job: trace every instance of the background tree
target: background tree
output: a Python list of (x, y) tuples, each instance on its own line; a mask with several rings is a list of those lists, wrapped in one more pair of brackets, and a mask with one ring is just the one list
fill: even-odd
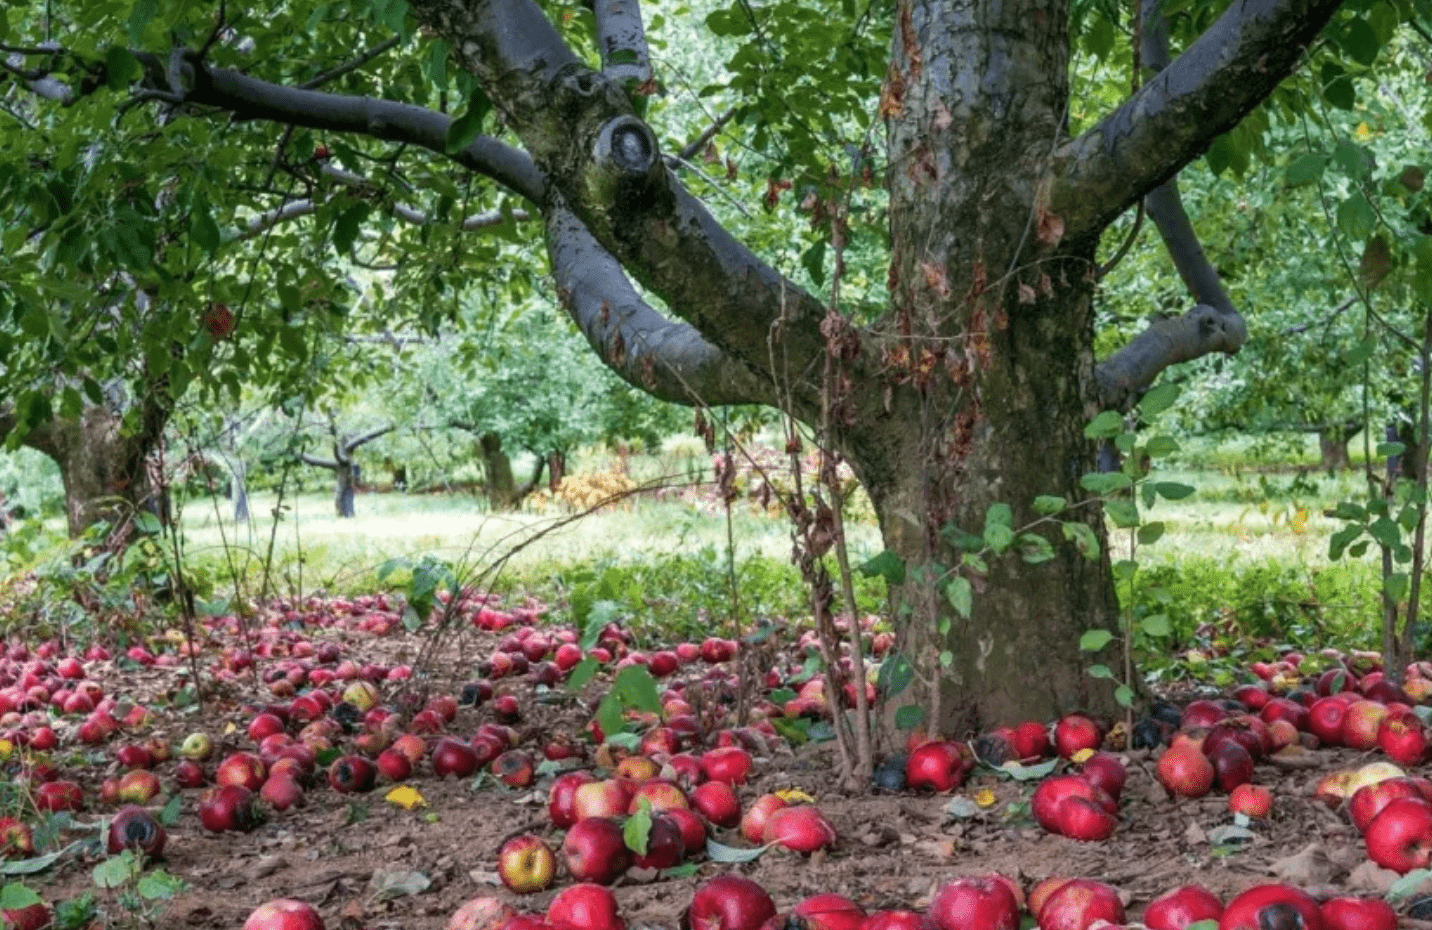
[[(661, 398), (691, 404), (764, 403), (807, 423), (856, 470), (877, 512), (886, 546), (907, 568), (901, 601), (936, 608), (925, 592), (980, 589), (972, 604), (902, 614), (907, 653), (940, 656), (941, 728), (966, 729), (1108, 701), (1080, 671), (1081, 630), (1114, 624), (1110, 563), (1058, 538), (1026, 561), (1013, 552), (980, 570), (955, 545), (973, 528), (1004, 550), (1010, 529), (1033, 522), (1035, 496), (1080, 504), (1094, 457), (1082, 427), (1099, 407), (1126, 407), (1169, 365), (1242, 345), (1245, 324), (1210, 288), (1186, 235), (1161, 228), (1198, 303), (1184, 314), (1155, 321), (1095, 367), (1093, 299), (1102, 233), (1202, 153), (1221, 159), (1256, 155), (1276, 112), (1305, 110), (1347, 85), (1414, 14), (1411, 4), (1292, 0), (1189, 4), (1170, 16), (1173, 60), (1116, 102), (1070, 92), (1074, 48), (1135, 62), (1137, 53), (1115, 42), (1128, 12), (1050, 0), (988, 5), (916, 0), (864, 7), (787, 2), (711, 10), (704, 26), (738, 41), (723, 78), (699, 90), (713, 108), (712, 133), (686, 134), (693, 108), (662, 103), (648, 31), (689, 35), (686, 9), (645, 23), (636, 4), (596, 2), (588, 12), (518, 0), (488, 3), (426, 0), (371, 6), (369, 22), (298, 3), (260, 21), (214, 22), (208, 12), (143, 3), (129, 9), (80, 5), (16, 22), (24, 82), (62, 81), (79, 104), (44, 111), (76, 148), (61, 168), (85, 180), (78, 139), (153, 134), (177, 157), (131, 163), (122, 144), (94, 156), (112, 176), (175, 190), (191, 221), (182, 242), (213, 246), (205, 269), (234, 261), (210, 225), (236, 226), (305, 198), (315, 239), (341, 257), (395, 274), (379, 304), (444, 315), (466, 276), (500, 258), (500, 237), (524, 233), (515, 211), (539, 217), (556, 292), (599, 358), (633, 384)], [(724, 208), (721, 175), (693, 163), (722, 164), (721, 144), (760, 152), (767, 207), (789, 201), (811, 221), (808, 235), (773, 243), (751, 207)], [(305, 308), (306, 280), (281, 258), (244, 269), (292, 315)], [(814, 556), (829, 544), (832, 516), (820, 507), (796, 515)], [(498, 237), (462, 238), (459, 219), (471, 208), (499, 211)], [(57, 179), (45, 170), (18, 181), (18, 203), (30, 205)], [(884, 275), (851, 275), (842, 260), (881, 255)], [(9, 235), (15, 253), (40, 256), (53, 239)], [(768, 245), (768, 261), (733, 236), (722, 220), (752, 226), (751, 243)], [(334, 190), (321, 169), (331, 163), (366, 180)], [(1306, 60), (1317, 87), (1279, 84)], [(1100, 540), (1098, 507), (1071, 511)], [(79, 218), (60, 201), (43, 228)], [(404, 224), (399, 208), (415, 209), (432, 223)], [(306, 129), (333, 137), (316, 146)]]

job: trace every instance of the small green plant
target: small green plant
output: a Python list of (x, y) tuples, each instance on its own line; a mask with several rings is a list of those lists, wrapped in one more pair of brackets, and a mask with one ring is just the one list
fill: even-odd
[(163, 869), (156, 868), (146, 870), (144, 857), (130, 850), (125, 850), (98, 863), (92, 871), (92, 880), (99, 890), (113, 894), (115, 901), (128, 917), (140, 926), (159, 926), (164, 902), (185, 890), (185, 884), (182, 879)]
[(1185, 499), (1195, 491), (1190, 485), (1152, 478), (1154, 462), (1178, 452), (1178, 440), (1160, 432), (1144, 437), (1137, 429), (1141, 422), (1146, 426), (1176, 401), (1179, 387), (1168, 383), (1147, 391), (1130, 415), (1108, 410), (1099, 414), (1084, 428), (1087, 438), (1111, 444), (1121, 457), (1118, 470), (1085, 474), (1080, 485), (1098, 496), (1112, 525), (1125, 533), (1126, 550), (1123, 557), (1112, 560), (1114, 583), (1120, 587), (1120, 629), (1115, 631), (1094, 628), (1081, 635), (1080, 650), (1096, 654), (1116, 640), (1122, 644), (1122, 669), (1117, 673), (1108, 663), (1094, 662), (1087, 671), (1092, 677), (1116, 680), (1115, 700), (1129, 710), (1135, 699), (1133, 658), (1140, 638), (1166, 642), (1173, 630), (1166, 608), (1169, 599), (1165, 590), (1140, 583), (1140, 550), (1157, 542), (1165, 533), (1166, 523), (1144, 518), (1160, 499), (1176, 501)]

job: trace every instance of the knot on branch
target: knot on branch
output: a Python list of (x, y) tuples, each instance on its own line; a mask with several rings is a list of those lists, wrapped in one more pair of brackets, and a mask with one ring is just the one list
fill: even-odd
[(1237, 354), (1247, 338), (1246, 323), (1238, 312), (1220, 310), (1207, 304), (1199, 304), (1189, 311), (1189, 320), (1196, 326), (1199, 340), (1209, 351), (1218, 351), (1228, 354)]
[(646, 177), (659, 163), (657, 141), (649, 128), (640, 120), (632, 116), (626, 115), (614, 118), (603, 125), (596, 138), (593, 154), (595, 162), (606, 171), (615, 173), (629, 179)]

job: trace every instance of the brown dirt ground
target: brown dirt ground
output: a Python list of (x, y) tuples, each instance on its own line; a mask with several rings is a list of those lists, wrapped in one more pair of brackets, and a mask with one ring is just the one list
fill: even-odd
[[(1120, 888), (1133, 919), (1153, 897), (1184, 883), (1201, 882), (1226, 900), (1247, 887), (1283, 878), (1318, 894), (1381, 894), (1395, 876), (1372, 866), (1347, 819), (1312, 800), (1312, 787), (1325, 771), (1359, 763), (1358, 755), (1342, 750), (1312, 752), (1293, 766), (1260, 765), (1256, 780), (1275, 789), (1275, 816), (1252, 825), (1251, 841), (1218, 846), (1216, 829), (1233, 822), (1221, 794), (1198, 800), (1169, 800), (1153, 778), (1148, 753), (1123, 753), (1130, 771), (1116, 834), (1106, 842), (1082, 843), (1047, 834), (1011, 805), (1027, 800), (1034, 787), (980, 772), (955, 796), (840, 791), (830, 745), (806, 745), (794, 751), (782, 746), (757, 761), (755, 779), (740, 791), (744, 803), (769, 790), (799, 788), (811, 794), (840, 832), (835, 850), (809, 857), (773, 850), (745, 865), (703, 864), (695, 876), (672, 879), (631, 873), (614, 887), (623, 914), (631, 928), (674, 928), (696, 885), (723, 870), (740, 870), (766, 887), (782, 910), (819, 891), (844, 893), (867, 908), (923, 908), (934, 886), (954, 876), (998, 871), (1030, 883), (1053, 875), (1096, 878)], [(558, 889), (518, 898), (498, 885), (494, 853), (505, 836), (529, 828), (559, 847), (562, 834), (546, 824), (544, 781), (531, 790), (509, 790), (488, 782), (436, 780), (423, 762), (412, 783), (426, 797), (426, 806), (409, 812), (384, 801), (385, 788), (357, 798), (314, 787), (305, 807), (274, 816), (251, 834), (207, 834), (195, 815), (199, 790), (182, 791), (184, 813), (171, 828), (164, 868), (187, 881), (187, 889), (142, 923), (108, 892), (95, 892), (106, 912), (105, 927), (239, 928), (252, 908), (273, 897), (298, 897), (315, 904), (332, 928), (441, 930), (454, 910), (473, 896), (494, 894), (530, 911), (542, 911)], [(165, 710), (157, 703), (188, 677), (183, 668), (141, 667), (109, 661), (86, 666), (111, 694), (128, 694), (159, 709), (147, 733), (176, 740), (199, 728), (221, 739), (225, 748), (248, 748), (245, 704), (267, 700), (264, 689), (247, 676), (227, 685), (203, 709)], [(382, 637), (330, 628), (318, 635), (345, 642), (345, 656), (382, 662), (415, 661), (425, 641), (401, 631)], [(51, 901), (94, 889), (89, 875), (98, 859), (75, 855), (28, 881)], [(590, 704), (523, 702), (533, 715), (520, 726), (531, 741), (548, 732), (576, 733), (590, 716)], [(431, 689), (450, 693), (500, 637), (469, 631), (443, 651), (454, 658)], [(113, 770), (110, 749), (94, 754), (79, 776), (92, 797), (90, 819), (104, 814), (93, 801), (94, 785)], [(431, 884), (424, 891), (389, 896), (378, 890), (393, 873), (418, 872)], [(972, 798), (981, 787), (993, 790), (996, 802), (963, 819), (945, 812), (954, 797)], [(450, 731), (466, 735), (491, 718), (488, 709), (464, 707)], [(740, 837), (718, 833), (716, 839), (741, 847)], [(528, 686), (505, 681), (498, 684), (521, 694)], [(158, 767), (165, 783), (171, 763)]]

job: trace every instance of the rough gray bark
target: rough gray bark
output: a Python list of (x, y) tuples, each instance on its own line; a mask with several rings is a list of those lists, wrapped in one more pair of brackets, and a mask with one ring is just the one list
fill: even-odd
[(486, 488), (490, 508), (494, 511), (509, 511), (514, 509), (520, 504), (522, 495), (517, 487), (510, 459), (503, 449), (500, 437), (493, 432), (483, 432), (479, 438), (479, 442), (486, 479)]
[(335, 435), (332, 459), (324, 459), (304, 453), (297, 455), (298, 459), (305, 464), (333, 471), (335, 478), (335, 512), (339, 518), (350, 518), (355, 516), (355, 504), (356, 486), (359, 476), (359, 467), (352, 457), (356, 449), (396, 429), (396, 425), (388, 425), (349, 439), (343, 439)]

